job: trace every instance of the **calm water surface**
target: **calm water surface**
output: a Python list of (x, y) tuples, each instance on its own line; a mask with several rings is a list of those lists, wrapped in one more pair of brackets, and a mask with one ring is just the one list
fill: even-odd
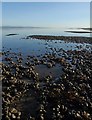
[[(60, 29), (42, 28), (3, 28), (2, 31), (2, 46), (6, 48), (3, 49), (7, 49), (6, 50), (11, 48), (12, 50), (12, 51), (16, 52), (20, 52), (21, 51), (24, 55), (29, 54), (34, 55), (38, 55), (46, 53), (50, 51), (51, 47), (54, 48), (58, 49), (59, 48), (63, 48), (64, 50), (77, 49), (76, 46), (76, 45), (80, 45), (82, 44), (72, 43), (66, 43), (63, 41), (58, 40), (57, 42), (57, 40), (51, 41), (48, 42), (44, 40), (28, 39), (21, 39), (29, 35), (53, 35), (70, 36), (90, 36), (90, 34), (88, 33), (84, 33), (86, 34), (82, 33), (82, 34), (77, 33), (73, 33), (63, 32), (67, 30), (66, 29), (62, 29), (58, 28)], [(11, 34), (10, 33), (18, 34), (19, 35), (10, 36), (6, 36), (7, 34)], [(87, 44), (83, 44), (84, 49), (86, 45)]]

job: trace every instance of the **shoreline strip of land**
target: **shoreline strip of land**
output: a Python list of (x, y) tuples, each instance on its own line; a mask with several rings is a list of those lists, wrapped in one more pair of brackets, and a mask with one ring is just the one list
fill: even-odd
[(87, 37), (73, 36), (59, 36), (45, 35), (30, 35), (25, 38), (27, 39), (32, 39), (30, 38), (34, 39), (47, 40), (62, 40), (67, 42), (71, 42), (82, 43), (87, 43), (92, 44), (92, 39), (91, 41), (92, 37)]

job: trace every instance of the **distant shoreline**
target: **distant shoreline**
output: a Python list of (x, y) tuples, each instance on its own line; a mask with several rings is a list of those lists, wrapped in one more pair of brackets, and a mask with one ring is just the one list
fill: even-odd
[(19, 34), (8, 34), (5, 36), (12, 36), (17, 35)]
[(92, 30), (92, 28), (88, 28), (86, 27), (84, 28), (80, 27), (82, 28), (78, 28), (74, 27), (76, 28), (72, 27), (52, 27), (42, 26), (44, 27), (38, 26), (0, 26), (0, 28), (55, 28), (59, 29), (57, 28), (61, 29), (59, 28), (63, 29), (61, 28), (74, 29), (81, 29), (88, 30)]
[(66, 31), (64, 32), (76, 33), (92, 33), (91, 31)]

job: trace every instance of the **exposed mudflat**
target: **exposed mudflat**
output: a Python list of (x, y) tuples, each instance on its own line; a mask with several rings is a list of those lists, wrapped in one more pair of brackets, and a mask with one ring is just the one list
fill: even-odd
[(92, 43), (92, 38), (90, 37), (84, 37), (70, 36), (53, 36), (49, 35), (51, 36), (45, 35), (30, 35), (25, 38), (27, 39), (34, 38), (32, 39), (36, 38), (34, 39), (47, 40), (60, 40), (68, 42), (72, 42), (81, 43)]
[[(86, 120), (91, 120), (92, 118), (92, 111), (91, 113), (92, 107), (92, 48), (91, 46), (87, 46), (86, 45), (85, 50), (83, 45), (80, 46), (82, 47), (76, 46), (79, 49), (73, 50), (67, 50), (65, 51), (64, 49), (58, 48), (58, 50), (51, 48), (51, 52), (46, 53), (42, 55), (37, 56), (27, 55), (24, 57), (22, 52), (17, 53), (13, 51), (11, 50), (13, 49), (7, 50), (3, 50), (2, 53), (2, 57), (3, 61), (2, 66), (2, 82), (3, 90), (2, 97), (3, 95), (2, 103), (3, 101), (2, 119), (5, 120), (9, 119), (12, 120), (14, 119), (19, 120), (62, 120), (60, 119), (66, 120), (70, 120), (68, 119), (75, 120), (79, 119), (81, 120), (85, 119)], [(32, 38), (51, 40), (63, 38), (63, 37), (54, 37), (56, 38), (50, 36), (44, 37), (46, 36), (31, 36), (27, 38), (33, 37)], [(67, 41), (69, 40), (69, 37), (64, 37)], [(85, 38), (86, 42), (90, 39), (89, 38)], [(77, 42), (78, 41), (78, 37), (76, 37)], [(49, 40), (48, 43), (49, 45)]]

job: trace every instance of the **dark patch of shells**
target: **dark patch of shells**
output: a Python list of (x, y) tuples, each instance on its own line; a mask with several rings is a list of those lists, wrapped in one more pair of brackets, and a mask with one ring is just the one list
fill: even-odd
[(27, 39), (34, 38), (32, 39), (36, 38), (35, 39), (50, 40), (63, 40), (69, 42), (83, 43), (88, 43), (92, 44), (92, 40), (91, 42), (92, 37), (79, 37), (75, 36), (77, 37), (73, 36), (75, 37), (71, 36), (53, 36), (49, 35), (51, 36), (47, 35), (30, 35), (25, 38)]
[[(2, 75), (3, 75), (2, 80), (3, 90), (2, 97), (3, 95), (2, 102), (2, 119), (5, 120), (14, 120), (12, 119), (19, 120), (91, 120), (92, 118), (92, 51), (82, 50), (73, 50), (75, 51), (70, 50), (66, 52), (66, 51), (62, 50), (63, 52), (63, 56), (61, 57), (57, 57), (56, 55), (52, 54), (47, 54), (42, 57), (42, 59), (40, 59), (33, 57), (29, 56), (28, 55), (27, 60), (24, 65), (23, 62), (24, 58), (23, 60), (21, 53), (18, 57), (12, 56), (17, 59), (16, 60), (15, 62), (13, 58), (9, 57), (9, 51), (3, 52), (3, 56)], [(61, 64), (63, 71), (61, 75), (57, 78), (53, 78), (53, 76), (49, 75), (43, 78), (39, 78), (39, 73), (36, 72), (35, 67), (36, 65), (40, 65), (41, 64), (45, 65), (50, 69), (57, 64)], [(32, 63), (30, 60), (31, 58), (33, 61)]]

